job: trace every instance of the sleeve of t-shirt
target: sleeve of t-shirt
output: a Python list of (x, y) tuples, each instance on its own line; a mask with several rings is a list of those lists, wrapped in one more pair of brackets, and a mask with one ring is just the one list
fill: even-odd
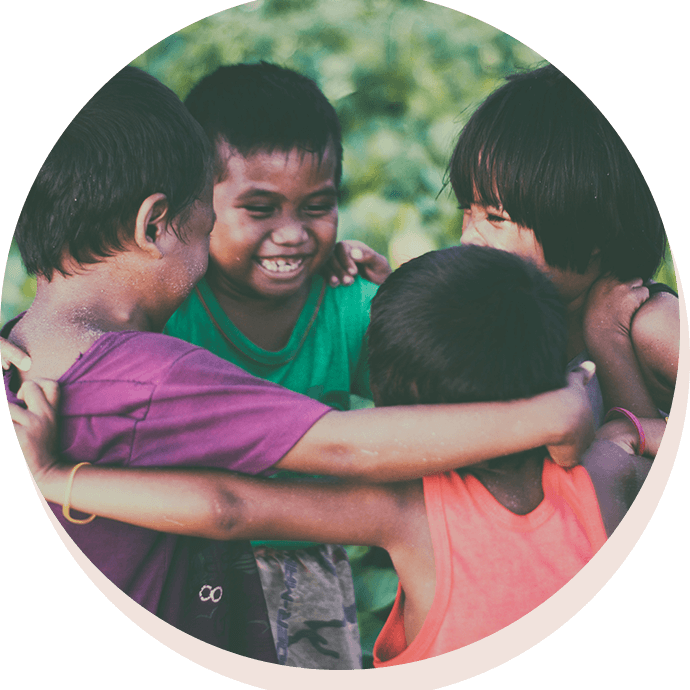
[(332, 409), (328, 406), (264, 380), (256, 378), (205, 350), (195, 348), (178, 358), (154, 387), (146, 415), (135, 427), (130, 464), (158, 466), (188, 466), (221, 468), (251, 474), (260, 473), (278, 462), (323, 415)]

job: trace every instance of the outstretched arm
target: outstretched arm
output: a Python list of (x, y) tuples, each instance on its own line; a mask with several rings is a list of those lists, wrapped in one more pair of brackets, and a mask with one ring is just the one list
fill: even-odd
[(85, 466), (76, 471), (68, 498), (66, 494), (72, 466), (58, 464), (52, 453), (55, 443), (58, 390), (54, 382), (24, 383), (20, 397), (27, 403), (27, 409), (11, 404), (10, 410), (21, 447), (39, 488), (48, 501), (60, 504), (69, 498), (69, 505), (77, 510), (159, 531), (217, 539), (296, 539), (325, 543), (348, 543), (395, 548), (406, 520), (404, 507), (414, 500), (415, 488), (407, 484), (372, 486), (262, 480), (219, 470), (198, 470)]
[[(585, 388), (593, 373), (593, 367), (584, 366), (569, 375), (569, 387), (527, 399), (512, 402), (463, 405), (416, 406), (328, 413), (315, 424), (275, 467), (311, 474), (331, 475), (358, 481), (383, 482), (402, 481), (479, 462), (494, 457), (546, 445), (554, 461), (565, 467), (574, 465), (590, 442), (593, 431), (592, 416)], [(40, 474), (48, 476), (60, 464), (52, 457), (51, 426), (55, 424), (52, 397), (57, 393), (57, 384), (50, 382), (50, 394), (46, 397), (36, 381), (27, 381), (19, 393), (29, 407), (28, 411), (11, 404), (12, 417), (21, 443), (38, 483)]]
[(568, 387), (523, 400), (461, 405), (435, 405), (392, 407), (329, 413), (322, 417), (274, 467), (312, 474), (331, 475), (356, 481), (379, 482), (404, 481), (477, 463), (485, 460), (546, 445), (553, 460), (564, 467), (574, 466), (592, 439), (592, 415), (585, 387), (593, 375), (594, 366), (588, 363), (570, 374)]

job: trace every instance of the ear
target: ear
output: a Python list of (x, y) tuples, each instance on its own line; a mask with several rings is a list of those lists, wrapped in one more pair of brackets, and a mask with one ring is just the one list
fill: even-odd
[(169, 213), (169, 205), (166, 195), (161, 192), (148, 196), (141, 205), (136, 217), (134, 232), (134, 240), (138, 247), (153, 258), (160, 258), (164, 255), (159, 246), (161, 240), (169, 231), (168, 227), (170, 222)]

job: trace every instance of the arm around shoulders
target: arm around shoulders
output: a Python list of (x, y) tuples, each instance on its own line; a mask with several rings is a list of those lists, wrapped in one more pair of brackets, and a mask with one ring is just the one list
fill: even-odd
[(342, 543), (377, 546), (392, 550), (405, 540), (409, 509), (414, 493), (408, 483), (375, 486), (354, 484), (268, 480), (225, 474), (215, 486), (215, 496), (208, 502), (220, 507), (214, 518), (216, 533), (226, 539), (297, 539), (323, 543)]

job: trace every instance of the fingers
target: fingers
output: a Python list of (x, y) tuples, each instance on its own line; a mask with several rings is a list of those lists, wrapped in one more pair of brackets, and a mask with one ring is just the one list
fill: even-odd
[(583, 373), (583, 382), (585, 386), (590, 383), (596, 372), (596, 366), (594, 362), (590, 361), (585, 361), (578, 367)]
[(3, 369), (8, 369), (10, 365), (13, 365), (22, 371), (28, 371), (31, 365), (31, 360), (25, 352), (8, 341), (3, 338), (0, 338), (0, 357)]
[(15, 425), (26, 426), (29, 421), (31, 413), (25, 409), (14, 403), (9, 403), (10, 414), (11, 418)]
[(358, 272), (357, 266), (351, 255), (351, 248), (348, 241), (341, 241), (335, 245), (330, 268), (332, 274), (329, 280), (330, 284), (335, 287), (341, 284), (346, 285), (351, 285), (354, 281), (354, 277)]
[(585, 387), (590, 383), (596, 372), (596, 365), (591, 361), (584, 361), (575, 369), (568, 374), (569, 384), (579, 384)]
[(53, 418), (55, 414), (55, 408), (59, 395), (56, 382), (43, 380), (43, 385), (45, 385), (48, 392), (46, 393), (42, 385), (35, 381), (27, 381), (23, 383), (17, 394), (18, 398), (26, 403), (28, 412), (38, 415)]

